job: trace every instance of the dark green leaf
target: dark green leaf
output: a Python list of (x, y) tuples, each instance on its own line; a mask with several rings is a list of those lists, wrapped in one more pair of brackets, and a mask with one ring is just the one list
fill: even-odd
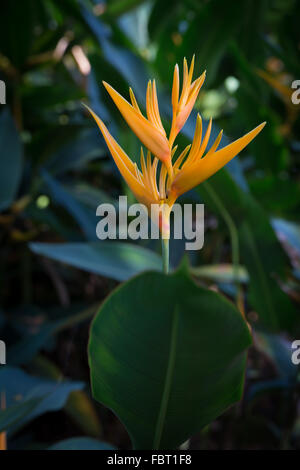
[(48, 243), (31, 243), (30, 247), (33, 252), (84, 270), (112, 278), (121, 281), (129, 279), (132, 276), (143, 271), (153, 269), (161, 271), (161, 260), (160, 256), (151, 251), (136, 245), (115, 241), (101, 241), (99, 242), (71, 243), (58, 243), (54, 244)]
[(92, 324), (89, 348), (89, 359), (93, 394), (96, 399), (113, 410), (125, 425), (131, 437), (135, 448), (170, 449), (176, 447), (219, 415), (230, 405), (241, 398), (245, 364), (245, 351), (251, 342), (249, 330), (241, 315), (233, 305), (220, 295), (198, 286), (181, 270), (170, 276), (158, 273), (145, 273), (122, 285), (106, 300)]

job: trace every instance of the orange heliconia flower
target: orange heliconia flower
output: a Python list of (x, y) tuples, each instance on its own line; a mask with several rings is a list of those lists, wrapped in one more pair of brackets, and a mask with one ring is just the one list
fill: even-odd
[[(179, 69), (177, 63), (174, 72), (172, 95), (172, 102), (173, 116), (170, 134), (168, 139), (160, 119), (155, 81), (148, 83), (146, 99), (147, 120), (142, 114), (131, 88), (130, 93), (131, 104), (127, 101), (109, 85), (104, 82), (105, 87), (128, 124), (148, 150), (146, 159), (141, 148), (141, 170), (128, 156), (111, 135), (103, 122), (91, 109), (87, 107), (100, 129), (117, 166), (121, 174), (139, 202), (143, 203), (150, 211), (153, 204), (161, 206), (160, 225), (163, 238), (169, 237), (169, 216), (173, 205), (178, 197), (210, 177), (225, 165), (247, 146), (265, 126), (265, 122), (232, 143), (217, 151), (222, 137), (222, 130), (208, 151), (206, 151), (210, 136), (212, 124), (210, 120), (204, 136), (202, 136), (202, 120), (198, 113), (196, 127), (192, 144), (187, 146), (172, 163), (178, 146), (172, 147), (177, 135), (184, 125), (192, 110), (205, 77), (205, 71), (199, 78), (192, 82), (194, 63), (194, 56), (189, 69), (184, 58), (184, 67), (182, 89), (179, 94)], [(151, 153), (155, 154), (153, 159)]]

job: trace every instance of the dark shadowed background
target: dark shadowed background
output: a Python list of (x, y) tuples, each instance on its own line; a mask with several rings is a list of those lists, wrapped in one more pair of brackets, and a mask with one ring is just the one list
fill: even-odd
[[(44, 449), (52, 446), (84, 448), (112, 446), (123, 449), (131, 448), (125, 429), (115, 416), (91, 397), (87, 350), (90, 321), (102, 301), (118, 283), (143, 270), (160, 268), (158, 241), (121, 242), (96, 239), (96, 207), (103, 202), (116, 203), (119, 194), (126, 194), (132, 202), (133, 196), (123, 182), (98, 130), (80, 102), (88, 102), (134, 161), (139, 157), (139, 143), (119, 114), (102, 85), (104, 79), (128, 99), (128, 86), (132, 87), (143, 110), (148, 78), (156, 78), (161, 112), (166, 129), (170, 128), (170, 98), (174, 65), (196, 55), (196, 74), (207, 69), (207, 77), (192, 114), (179, 140), (180, 146), (192, 140), (197, 110), (205, 120), (213, 117), (212, 139), (222, 127), (225, 133), (223, 144), (241, 136), (264, 120), (267, 126), (253, 143), (221, 171), (183, 198), (184, 202), (198, 201), (205, 204), (205, 243), (202, 251), (189, 253), (191, 272), (197, 281), (234, 300), (236, 291), (233, 262), (239, 263), (238, 280), (242, 285), (246, 316), (254, 331), (254, 346), (250, 348), (244, 399), (190, 440), (190, 449), (299, 449), (300, 427), (299, 368), (291, 362), (291, 342), (299, 338), (300, 267), (299, 180), (300, 84), (292, 83), (300, 78), (300, 42), (299, 31), (300, 3), (295, 0), (227, 1), (208, 0), (162, 1), (116, 0), (101, 2), (68, 0), (14, 1), (1, 4), (0, 27), (0, 78), (6, 104), (0, 104), (0, 339), (6, 342), (6, 365), (0, 365), (0, 431), (6, 432), (9, 449)], [(171, 242), (171, 265), (176, 268), (184, 252), (184, 242), (176, 240)], [(78, 441), (58, 442), (80, 436)]]

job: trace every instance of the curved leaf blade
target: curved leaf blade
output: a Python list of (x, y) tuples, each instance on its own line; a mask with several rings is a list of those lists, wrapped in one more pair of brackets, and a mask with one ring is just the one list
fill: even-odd
[(115, 290), (102, 306), (92, 323), (89, 347), (89, 358), (93, 394), (96, 399), (113, 410), (125, 425), (130, 435), (135, 448), (152, 448), (167, 449), (174, 448), (218, 416), (230, 405), (241, 398), (245, 364), (245, 351), (251, 342), (249, 330), (243, 318), (233, 305), (220, 295), (196, 285), (185, 272), (179, 271), (170, 276), (152, 272), (141, 274)]

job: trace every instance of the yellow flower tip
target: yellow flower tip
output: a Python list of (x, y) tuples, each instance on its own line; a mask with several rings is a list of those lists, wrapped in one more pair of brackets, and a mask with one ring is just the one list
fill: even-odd
[(104, 123), (103, 122), (97, 115), (88, 105), (83, 102), (82, 103), (82, 104), (89, 112), (92, 116), (96, 122), (101, 131), (102, 131), (103, 126), (105, 127)]
[(93, 111), (91, 109), (86, 103), (82, 102), (81, 101), (82, 106), (84, 106), (89, 112)]
[(179, 68), (177, 63), (174, 68), (173, 80), (172, 95), (172, 101), (173, 113), (176, 113), (177, 105), (178, 105), (179, 93)]
[(246, 134), (245, 135), (245, 136), (240, 139), (242, 139), (247, 137), (248, 136), (250, 137), (251, 135), (251, 139), (248, 141), (250, 142), (258, 135), (268, 122), (264, 121)]
[(193, 54), (190, 65), (190, 74), (192, 74), (194, 69), (195, 58), (195, 54)]
[(103, 85), (106, 89), (109, 94), (110, 94), (110, 90), (114, 90), (106, 81), (102, 80), (102, 83)]
[(206, 76), (206, 71), (205, 71), (200, 75), (201, 76), (197, 78), (199, 79), (196, 79), (194, 83), (195, 88), (199, 87), (198, 91), (198, 93), (203, 84), (205, 80)]
[(173, 81), (175, 77), (179, 77), (179, 67), (177, 62), (174, 67), (173, 77)]

